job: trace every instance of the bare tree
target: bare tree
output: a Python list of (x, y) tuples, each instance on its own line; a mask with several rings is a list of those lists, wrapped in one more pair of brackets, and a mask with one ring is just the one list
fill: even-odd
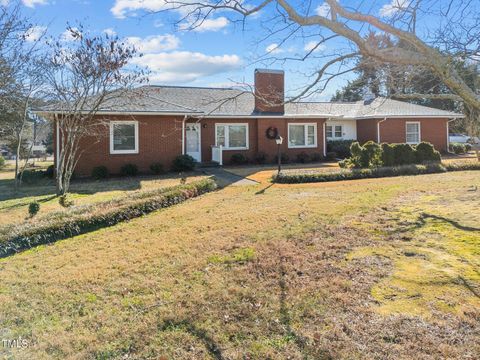
[(50, 43), (52, 53), (46, 76), (50, 95), (48, 100), (53, 104), (46, 108), (56, 115), (56, 130), (61, 140), (57, 150), (56, 165), (56, 173), (57, 195), (63, 195), (68, 192), (72, 175), (83, 151), (80, 143), (88, 137), (105, 133), (105, 124), (97, 114), (108, 103), (124, 97), (135, 84), (146, 80), (141, 69), (129, 68), (129, 62), (136, 54), (136, 50), (122, 42), (119, 38), (106, 35), (89, 35), (81, 25), (77, 27), (68, 27), (69, 41), (63, 39)]
[[(325, 0), (320, 11), (315, 11), (316, 2), (287, 0), (265, 0), (252, 3), (241, 0), (198, 1), (176, 0), (166, 0), (165, 12), (174, 10), (182, 14), (180, 22), (188, 22), (190, 30), (201, 26), (205, 20), (220, 13), (230, 15), (230, 20), (246, 23), (247, 19), (258, 13), (268, 14), (268, 20), (263, 20), (262, 25), (266, 38), (273, 36), (282, 36), (279, 46), (296, 36), (300, 36), (314, 40), (315, 46), (304, 55), (293, 60), (304, 60), (314, 55), (314, 50), (328, 41), (340, 37), (350, 45), (334, 54), (318, 68), (312, 82), (306, 85), (294, 99), (310, 95), (318, 85), (322, 90), (331, 78), (337, 76), (340, 71), (329, 72), (328, 69), (339, 64), (344, 65), (358, 55), (381, 63), (430, 69), (450, 90), (450, 94), (443, 94), (442, 97), (463, 101), (467, 106), (476, 111), (480, 110), (480, 98), (457, 72), (454, 60), (459, 58), (477, 62), (480, 57), (480, 19), (478, 2), (472, 1), (394, 0), (384, 10), (383, 15), (373, 11), (377, 2), (359, 2), (356, 8), (334, 0)], [(384, 34), (408, 46), (388, 46), (370, 41), (365, 35), (367, 30)], [(420, 22), (425, 29), (420, 36), (418, 29)], [(277, 59), (283, 61), (289, 59)]]
[[(9, 139), (11, 143), (15, 145), (15, 190), (17, 190), (21, 182), (23, 174), (33, 147), (35, 139), (32, 140), (26, 154), (23, 150), (29, 126), (32, 122), (32, 114), (29, 109), (36, 100), (36, 95), (43, 85), (44, 64), (40, 57), (40, 44), (43, 34), (37, 32), (32, 37), (32, 31), (36, 28), (22, 16), (18, 2), (0, 7), (0, 93), (1, 131), (4, 137)], [(26, 155), (24, 165), (20, 168), (20, 161), (21, 155)]]

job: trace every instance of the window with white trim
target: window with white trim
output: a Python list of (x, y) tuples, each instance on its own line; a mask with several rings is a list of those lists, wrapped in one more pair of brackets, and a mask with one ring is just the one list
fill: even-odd
[(337, 139), (341, 139), (343, 136), (343, 125), (326, 125), (326, 135), (327, 139), (332, 139), (336, 138)]
[(305, 124), (288, 124), (288, 148), (294, 148), (317, 147), (317, 123), (307, 123)]
[(110, 121), (110, 154), (133, 154), (138, 153), (138, 121)]
[(221, 145), (227, 150), (245, 150), (249, 148), (248, 139), (248, 124), (215, 124), (216, 140), (216, 147)]
[(411, 144), (416, 144), (420, 143), (421, 139), (420, 130), (420, 123), (418, 122), (407, 122), (406, 125), (406, 143)]

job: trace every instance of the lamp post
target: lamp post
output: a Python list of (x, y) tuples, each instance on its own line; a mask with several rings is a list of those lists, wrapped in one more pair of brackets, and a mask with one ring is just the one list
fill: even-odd
[(277, 152), (278, 170), (278, 174), (280, 173), (281, 169), (281, 145), (283, 142), (283, 137), (282, 137), (279, 135), (277, 135), (275, 139), (277, 146)]

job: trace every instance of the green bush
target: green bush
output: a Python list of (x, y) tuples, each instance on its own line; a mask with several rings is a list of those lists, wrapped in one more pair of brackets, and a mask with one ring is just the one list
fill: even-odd
[(335, 152), (337, 155), (337, 157), (343, 159), (351, 157), (351, 153), (350, 148), (353, 142), (356, 142), (353, 140), (330, 140), (328, 141), (327, 142), (327, 152)]
[(449, 147), (451, 149), (449, 150), (453, 152), (456, 154), (464, 154), (467, 152), (465, 144), (461, 143), (451, 143)]
[(45, 171), (45, 176), (50, 179), (53, 179), (55, 174), (55, 169), (54, 165), (51, 165), (47, 167)]
[(165, 172), (163, 165), (161, 163), (157, 162), (150, 165), (150, 170), (153, 174), (157, 175), (164, 174)]
[(296, 159), (298, 163), (306, 163), (310, 162), (310, 155), (304, 151), (297, 154)]
[(216, 188), (216, 183), (211, 179), (206, 179), (186, 185), (144, 193), (137, 194), (133, 197), (122, 198), (120, 202), (113, 200), (106, 203), (118, 205), (109, 207), (107, 211), (92, 211), (98, 209), (100, 204), (91, 205), (87, 213), (75, 213), (75, 211), (85, 210), (73, 208), (59, 213), (58, 217), (50, 215), (46, 223), (39, 222), (18, 227), (11, 233), (4, 235), (0, 235), (0, 257), (4, 257), (26, 249), (96, 230), (100, 228), (111, 226), (149, 213), (153, 211), (180, 203), (190, 198), (212, 191)]
[(466, 161), (465, 162), (449, 163), (444, 165), (448, 172), (449, 171), (465, 171), (476, 170), (480, 170), (480, 162)]
[(468, 143), (463, 144), (465, 145), (465, 148), (466, 152), (470, 152), (472, 149), (472, 144)]
[(255, 162), (258, 164), (265, 164), (267, 161), (267, 154), (265, 152), (259, 151), (261, 152), (257, 152), (254, 158)]
[(59, 203), (62, 207), (67, 208), (68, 208), (74, 205), (73, 201), (71, 200), (67, 194), (66, 194), (59, 196)]
[(23, 171), (23, 176), (20, 172), (17, 176), (18, 178), (22, 177), (22, 182), (29, 184), (34, 184), (41, 180), (45, 179), (45, 171), (37, 169), (28, 169)]
[(323, 155), (322, 154), (317, 152), (318, 153), (315, 153), (311, 154), (311, 161), (314, 162), (319, 162), (323, 159)]
[[(283, 164), (289, 163), (290, 159), (288, 155), (287, 154), (282, 152), (280, 156), (281, 162)], [(276, 165), (278, 162), (278, 155), (275, 155), (273, 160)]]
[(405, 165), (412, 164), (416, 163), (416, 157), (414, 148), (409, 144), (393, 144), (394, 154), (394, 164), (397, 165)]
[(364, 159), (363, 158), (363, 162), (367, 164), (367, 167), (378, 167), (382, 165), (382, 149), (380, 145), (379, 144), (372, 141), (369, 141), (363, 145), (363, 151), (362, 155)]
[(248, 161), (247, 157), (244, 154), (240, 153), (234, 153), (236, 154), (232, 154), (230, 159), (230, 163), (234, 165), (239, 165), (246, 164)]
[(92, 169), (92, 171), (91, 175), (93, 179), (99, 180), (108, 178), (109, 174), (109, 172), (106, 166), (97, 166)]
[(384, 143), (381, 145), (382, 149), (382, 162), (383, 166), (385, 166), (390, 167), (395, 165), (395, 155), (394, 148), (392, 144)]
[(337, 153), (333, 151), (331, 151), (326, 153), (326, 160), (333, 161), (337, 159), (338, 157)]
[(128, 176), (132, 177), (137, 175), (138, 173), (138, 169), (137, 165), (133, 164), (126, 164), (122, 166), (120, 170), (120, 174), (123, 176)]
[(382, 162), (382, 149), (379, 144), (372, 141), (369, 141), (362, 146), (357, 142), (352, 143), (350, 150), (352, 155), (347, 162), (342, 163), (355, 168), (363, 168), (376, 167), (381, 166)]
[(33, 217), (39, 212), (40, 208), (40, 204), (36, 201), (34, 201), (30, 203), (28, 208), (29, 216), (32, 217)]
[(273, 178), (274, 182), (281, 183), (301, 183), (324, 182), (359, 179), (388, 177), (412, 175), (439, 173), (447, 171), (447, 170), (443, 165), (436, 163), (420, 165), (413, 164), (396, 167), (382, 167), (362, 169), (355, 169), (343, 170), (336, 172), (321, 172), (317, 173), (307, 172), (283, 172)]
[(2, 158), (4, 157), (0, 155), (0, 169), (4, 167), (6, 162), (4, 158)]
[(441, 161), (441, 157), (439, 152), (435, 150), (433, 145), (427, 142), (421, 142), (420, 144), (416, 145), (415, 150), (416, 162), (420, 164), (422, 163), (429, 162), (439, 162)]
[(180, 155), (175, 158), (172, 165), (172, 171), (179, 172), (187, 171), (191, 171), (195, 168), (196, 161), (192, 156), (185, 154), (184, 155)]

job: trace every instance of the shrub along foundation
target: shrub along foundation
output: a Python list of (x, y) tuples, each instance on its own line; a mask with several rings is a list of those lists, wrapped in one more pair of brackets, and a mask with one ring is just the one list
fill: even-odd
[(480, 163), (448, 164), (447, 165), (436, 163), (421, 165), (407, 165), (395, 167), (383, 167), (360, 169), (346, 169), (336, 172), (323, 173), (319, 172), (317, 173), (313, 172), (301, 171), (284, 172), (274, 176), (273, 181), (277, 183), (291, 184), (304, 183), (326, 182), (372, 178), (392, 177), (401, 176), (415, 175), (439, 173), (450, 171), (480, 170)]

